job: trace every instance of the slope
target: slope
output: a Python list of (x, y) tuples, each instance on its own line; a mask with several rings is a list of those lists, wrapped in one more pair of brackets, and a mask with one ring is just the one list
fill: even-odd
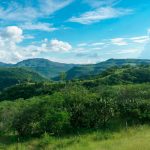
[(21, 83), (32, 82), (37, 82), (44, 81), (47, 79), (45, 79), (38, 74), (30, 70), (25, 69), (21, 68), (6, 67), (4, 68), (5, 67), (0, 67), (0, 90), (2, 90), (3, 89), (11, 86), (14, 85)]

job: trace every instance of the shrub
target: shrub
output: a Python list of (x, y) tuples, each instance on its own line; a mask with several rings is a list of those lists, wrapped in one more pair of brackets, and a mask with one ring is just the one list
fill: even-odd
[(23, 136), (36, 135), (40, 135), (46, 132), (55, 134), (59, 134), (65, 131), (65, 128), (69, 126), (69, 121), (68, 123), (69, 117), (69, 116), (67, 112), (63, 107), (63, 100), (60, 96), (55, 94), (54, 96), (48, 96), (30, 99), (28, 103), (24, 109), (18, 114), (14, 120), (13, 127), (18, 131), (19, 135)]

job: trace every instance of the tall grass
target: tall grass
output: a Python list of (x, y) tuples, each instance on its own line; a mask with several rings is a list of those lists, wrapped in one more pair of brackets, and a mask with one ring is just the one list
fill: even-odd
[(10, 137), (1, 137), (0, 140), (0, 149), (11, 150), (150, 150), (150, 126), (141, 126), (139, 127), (134, 127), (127, 129), (121, 129), (123, 130), (117, 132), (105, 131), (100, 131), (89, 133), (78, 135), (71, 136), (67, 137), (61, 137), (59, 138), (53, 137), (45, 133), (41, 138), (37, 138), (20, 140), (15, 137), (14, 136), (14, 141), (12, 138), (10, 141)]

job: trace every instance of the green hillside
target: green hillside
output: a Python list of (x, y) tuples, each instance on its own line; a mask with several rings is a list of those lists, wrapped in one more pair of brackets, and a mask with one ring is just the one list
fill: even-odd
[(37, 149), (50, 149), (54, 150), (58, 149), (67, 150), (82, 150), (86, 149), (88, 150), (93, 149), (116, 150), (119, 146), (119, 150), (144, 150), (149, 150), (149, 138), (150, 132), (149, 128), (150, 122), (150, 65), (136, 65), (132, 66), (126, 65), (127, 66), (112, 67), (97, 75), (87, 76), (85, 80), (81, 79), (68, 81), (54, 82), (48, 82), (32, 83), (32, 80), (41, 81), (33, 72), (20, 68), (11, 68), (2, 69), (2, 76), (6, 84), (9, 77), (22, 80), (21, 84), (16, 85), (6, 89), (0, 93), (0, 149), (30, 149), (28, 150)]
[[(98, 75), (94, 75), (86, 77), (86, 79), (84, 79), (69, 81), (69, 84), (75, 84), (84, 86), (85, 87), (92, 90), (98, 87), (98, 86), (102, 86), (102, 87), (107, 85), (111, 86), (112, 85), (120, 85), (137, 84), (150, 83), (150, 65), (135, 66), (131, 66), (127, 65), (128, 66), (116, 67), (112, 67), (110, 68)], [(25, 99), (29, 98), (33, 96), (37, 96), (47, 94), (52, 94), (55, 92), (57, 92), (64, 88), (66, 84), (68, 84), (67, 82), (57, 82), (51, 81), (53, 82), (47, 82), (30, 84), (26, 83), (27, 84), (20, 84), (7, 89), (0, 94), (0, 100), (7, 100), (5, 99), (14, 100), (19, 98), (23, 98)]]
[[(116, 66), (130, 65), (134, 66), (137, 65), (143, 65), (150, 64), (150, 60), (136, 59), (109, 59), (109, 60), (96, 64), (86, 65), (78, 66), (74, 67), (67, 72), (66, 75), (66, 79), (68, 80), (76, 78), (85, 78), (86, 76), (95, 75), (99, 74), (109, 68)], [(56, 78), (57, 80), (59, 79), (57, 78)]]
[(0, 63), (1, 68), (2, 67), (21, 67), (33, 70), (35, 72), (48, 79), (59, 80), (60, 80), (60, 74), (66, 72), (66, 79), (69, 80), (77, 78), (86, 78), (86, 76), (95, 75), (99, 74), (107, 69), (115, 66), (132, 65), (132, 66), (139, 65), (143, 65), (150, 64), (150, 60), (138, 59), (110, 59), (106, 61), (95, 64), (83, 65), (71, 64), (67, 64), (55, 62), (50, 61), (50, 60), (38, 58), (34, 58), (36, 59), (32, 59), (24, 60), (13, 65), (14, 64), (10, 64)]
[(54, 62), (50, 61), (46, 59), (37, 58), (35, 59), (30, 59), (22, 61), (16, 64), (15, 67), (24, 67), (29, 68), (38, 73), (44, 77), (48, 78), (49, 79), (56, 76), (60, 75), (60, 73), (68, 71), (70, 69), (76, 65), (72, 64), (66, 64)]
[(149, 83), (150, 81), (150, 65), (134, 66), (130, 66), (126, 65), (128, 66), (117, 67), (113, 67), (106, 70), (100, 74), (98, 75), (85, 77), (88, 79), (84, 80), (80, 79), (82, 80), (79, 82), (84, 82), (82, 83), (88, 86), (106, 85), (110, 85), (125, 84)]
[(38, 74), (34, 72), (23, 68), (19, 68), (7, 67), (6, 68), (2, 67), (0, 69), (0, 90), (5, 89), (3, 88), (9, 87), (13, 85), (20, 84), (18, 83), (34, 82), (38, 82), (46, 80)]

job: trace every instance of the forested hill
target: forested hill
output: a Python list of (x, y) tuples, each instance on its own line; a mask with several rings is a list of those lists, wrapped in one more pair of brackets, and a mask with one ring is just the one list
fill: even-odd
[(49, 79), (53, 77), (58, 76), (61, 74), (59, 73), (65, 72), (74, 67), (75, 66), (77, 65), (71, 64), (67, 64), (55, 62), (45, 59), (37, 58), (35, 59), (30, 59), (22, 61), (16, 64), (15, 67), (24, 67), (32, 69), (32, 70), (37, 72), (38, 73), (42, 76)]
[(141, 65), (150, 64), (150, 60), (140, 59), (110, 59), (106, 61), (95, 64), (84, 65), (74, 64), (67, 64), (55, 62), (46, 59), (36, 58), (34, 59), (30, 59), (19, 62), (16, 64), (10, 64), (0, 63), (0, 67), (7, 67), (26, 68), (34, 71), (35, 72), (48, 79), (60, 80), (60, 74), (64, 72), (66, 72), (66, 79), (69, 80), (77, 78), (84, 78), (87, 76), (92, 75), (96, 75), (101, 73), (107, 69), (116, 66), (130, 65), (134, 66), (137, 65)]
[[(5, 83), (6, 84), (12, 76), (16, 82), (21, 79), (27, 81), (25, 84), (18, 84), (0, 92), (0, 134), (6, 137), (6, 134), (10, 134), (12, 139), (13, 132), (18, 139), (32, 137), (44, 137), (43, 143), (51, 145), (53, 141), (65, 136), (69, 137), (71, 135), (75, 136), (80, 135), (82, 131), (86, 133), (95, 130), (96, 132), (100, 130), (100, 136), (96, 136), (95, 140), (103, 138), (109, 139), (103, 131), (119, 131), (120, 129), (126, 130), (129, 126), (133, 126), (150, 124), (150, 65), (143, 65), (131, 66), (127, 65), (120, 67), (112, 67), (98, 75), (92, 76), (82, 80), (78, 79), (78, 80), (55, 82), (48, 82), (32, 83), (32, 80), (40, 81), (36, 73), (28, 72), (23, 72), (27, 70), (19, 68), (9, 68), (9, 70), (3, 68), (1, 76)], [(54, 135), (55, 140), (51, 140)], [(65, 145), (70, 145), (70, 140), (69, 142)], [(35, 149), (40, 146), (39, 143)], [(60, 148), (60, 145), (58, 146), (54, 148)], [(17, 145), (19, 140), (16, 141)], [(44, 136), (46, 134), (49, 136)]]
[(47, 80), (45, 79), (35, 72), (32, 71), (27, 69), (21, 68), (7, 67), (3, 68), (5, 67), (0, 67), (0, 90), (1, 90), (8, 87), (21, 83), (32, 82), (39, 82)]
[(98, 75), (89, 76), (84, 79), (73, 80), (68, 82), (44, 82), (32, 84), (27, 84), (29, 83), (24, 84), (20, 84), (7, 89), (3, 91), (0, 95), (0, 100), (7, 100), (5, 99), (14, 100), (19, 98), (23, 98), (25, 99), (29, 98), (33, 96), (45, 95), (50, 94), (50, 95), (56, 92), (61, 91), (61, 89), (65, 88), (67, 84), (76, 85), (80, 85), (86, 88), (93, 90), (96, 88), (100, 87), (102, 88), (106, 86), (118, 85), (119, 86), (128, 85), (145, 84), (149, 84), (150, 82), (150, 65), (132, 66), (126, 65), (128, 66), (116, 67), (112, 67), (110, 68)]
[(149, 83), (150, 83), (150, 65), (132, 66), (126, 65), (128, 66), (117, 67), (113, 67), (108, 69), (104, 71), (100, 74), (99, 75), (91, 76), (86, 77), (86, 79), (82, 79), (79, 81), (83, 83), (83, 84), (92, 87), (90, 86), (107, 85), (115, 85), (132, 84)]
[[(101, 73), (107, 69), (115, 66), (121, 67), (119, 66), (129, 65), (133, 66), (140, 65), (145, 65), (150, 64), (150, 60), (140, 59), (109, 59), (109, 60), (99, 63), (96, 64), (84, 65), (74, 67), (67, 72), (66, 73), (66, 79), (69, 80), (77, 78), (85, 78), (87, 76), (100, 74)], [(57, 80), (60, 78), (54, 78)]]

